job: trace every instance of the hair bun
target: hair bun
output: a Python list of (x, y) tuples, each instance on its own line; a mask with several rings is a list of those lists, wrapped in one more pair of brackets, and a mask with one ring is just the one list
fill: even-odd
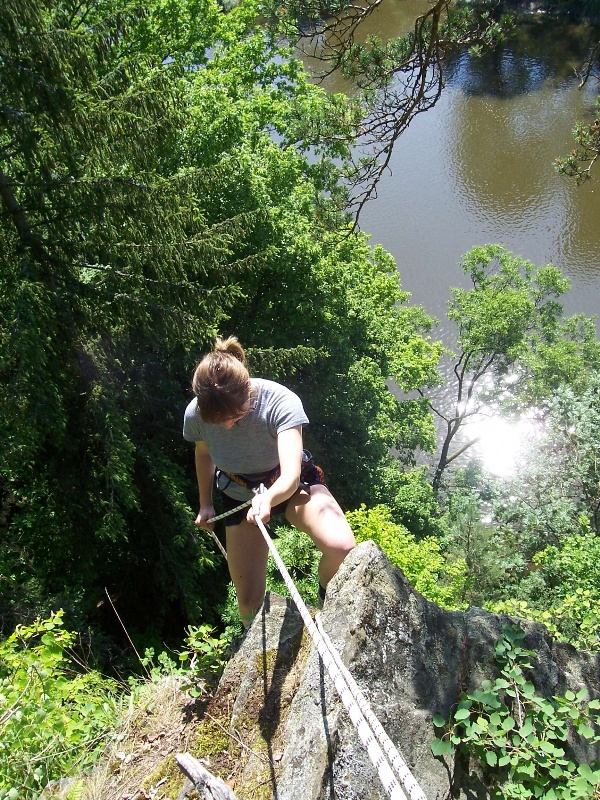
[(231, 356), (235, 358), (247, 367), (245, 353), (243, 348), (236, 336), (231, 336), (225, 339), (218, 337), (215, 342), (213, 352)]

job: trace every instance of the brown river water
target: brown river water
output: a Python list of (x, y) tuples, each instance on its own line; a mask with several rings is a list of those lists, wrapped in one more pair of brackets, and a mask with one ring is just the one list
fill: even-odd
[[(450, 63), (442, 96), (434, 108), (416, 117), (395, 145), (390, 171), (379, 184), (377, 198), (369, 202), (361, 214), (360, 227), (395, 256), (404, 288), (412, 293), (413, 301), (423, 305), (433, 314), (443, 318), (450, 286), (465, 284), (457, 261), (473, 245), (495, 242), (538, 265), (553, 262), (571, 279), (572, 289), (564, 300), (566, 313), (600, 314), (600, 163), (593, 179), (582, 186), (554, 172), (553, 159), (567, 154), (575, 145), (571, 132), (576, 120), (592, 120), (596, 98), (600, 92), (600, 74), (594, 74), (582, 91), (576, 74), (600, 31), (538, 15), (518, 27), (517, 34), (496, 53), (473, 59), (465, 52)], [(364, 32), (397, 37), (411, 28), (417, 15), (428, 9), (428, 0), (385, 0), (367, 21)], [(346, 87), (340, 79), (330, 78), (323, 84), (328, 90), (341, 91)]]
[[(576, 120), (592, 121), (600, 83), (598, 71), (581, 90), (576, 72), (600, 36), (600, 30), (536, 15), (518, 27), (516, 34), (495, 53), (476, 59), (465, 52), (455, 57), (446, 72), (446, 86), (436, 107), (416, 117), (395, 145), (390, 172), (380, 182), (376, 198), (365, 205), (359, 227), (394, 255), (404, 289), (410, 292), (414, 303), (420, 304), (441, 321), (435, 335), (451, 347), (455, 334), (444, 318), (451, 286), (468, 286), (457, 262), (474, 244), (499, 243), (537, 265), (553, 263), (571, 280), (571, 290), (562, 299), (566, 314), (600, 315), (600, 162), (592, 179), (581, 186), (554, 171), (553, 159), (566, 155), (575, 145), (571, 132)], [(368, 21), (369, 31), (388, 36), (401, 36), (428, 7), (427, 0), (386, 0)], [(516, 430), (497, 417), (484, 425), (491, 440), (479, 451), (492, 470), (511, 472), (511, 454), (501, 459), (500, 449), (523, 439), (523, 430)], [(331, 78), (323, 85), (329, 90), (344, 91), (343, 82)]]

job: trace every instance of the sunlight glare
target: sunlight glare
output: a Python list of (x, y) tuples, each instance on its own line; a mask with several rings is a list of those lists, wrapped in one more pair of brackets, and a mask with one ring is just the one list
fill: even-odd
[(482, 462), (484, 469), (491, 474), (501, 477), (507, 477), (514, 473), (518, 457), (525, 452), (534, 433), (534, 426), (532, 420), (524, 419), (513, 421), (500, 416), (493, 416), (476, 423), (474, 428), (480, 438), (474, 448)]

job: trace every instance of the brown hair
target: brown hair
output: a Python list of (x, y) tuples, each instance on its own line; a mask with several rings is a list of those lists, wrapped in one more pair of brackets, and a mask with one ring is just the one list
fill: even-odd
[(250, 377), (243, 348), (235, 336), (231, 336), (226, 339), (217, 338), (212, 352), (204, 356), (195, 369), (192, 381), (192, 388), (197, 398), (198, 413), (204, 422), (213, 423), (221, 423), (237, 416), (247, 410), (251, 390)]

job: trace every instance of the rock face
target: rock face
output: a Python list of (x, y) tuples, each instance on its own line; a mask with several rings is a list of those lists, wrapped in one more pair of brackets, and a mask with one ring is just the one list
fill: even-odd
[[(471, 691), (498, 674), (493, 650), (507, 620), (476, 608), (461, 612), (447, 612), (422, 598), (373, 542), (365, 542), (352, 551), (329, 586), (321, 621), (390, 738), (396, 745), (428, 800), (448, 798), (488, 798), (488, 791), (468, 765), (440, 760), (431, 755), (430, 744), (436, 733), (431, 719), (437, 712), (447, 719), (462, 691)], [(211, 755), (212, 771), (226, 770), (238, 798), (273, 798), (289, 800), (384, 800), (386, 793), (324, 667), (291, 601), (271, 595), (252, 625), (238, 653), (228, 665), (212, 704), (211, 720), (217, 715), (240, 746), (233, 753), (231, 746)], [(526, 632), (525, 646), (537, 654), (532, 679), (539, 693), (549, 697), (586, 687), (591, 698), (600, 696), (600, 657), (551, 641), (542, 625), (521, 622)], [(585, 742), (574, 745), (580, 760), (594, 761), (600, 754), (585, 751)]]

